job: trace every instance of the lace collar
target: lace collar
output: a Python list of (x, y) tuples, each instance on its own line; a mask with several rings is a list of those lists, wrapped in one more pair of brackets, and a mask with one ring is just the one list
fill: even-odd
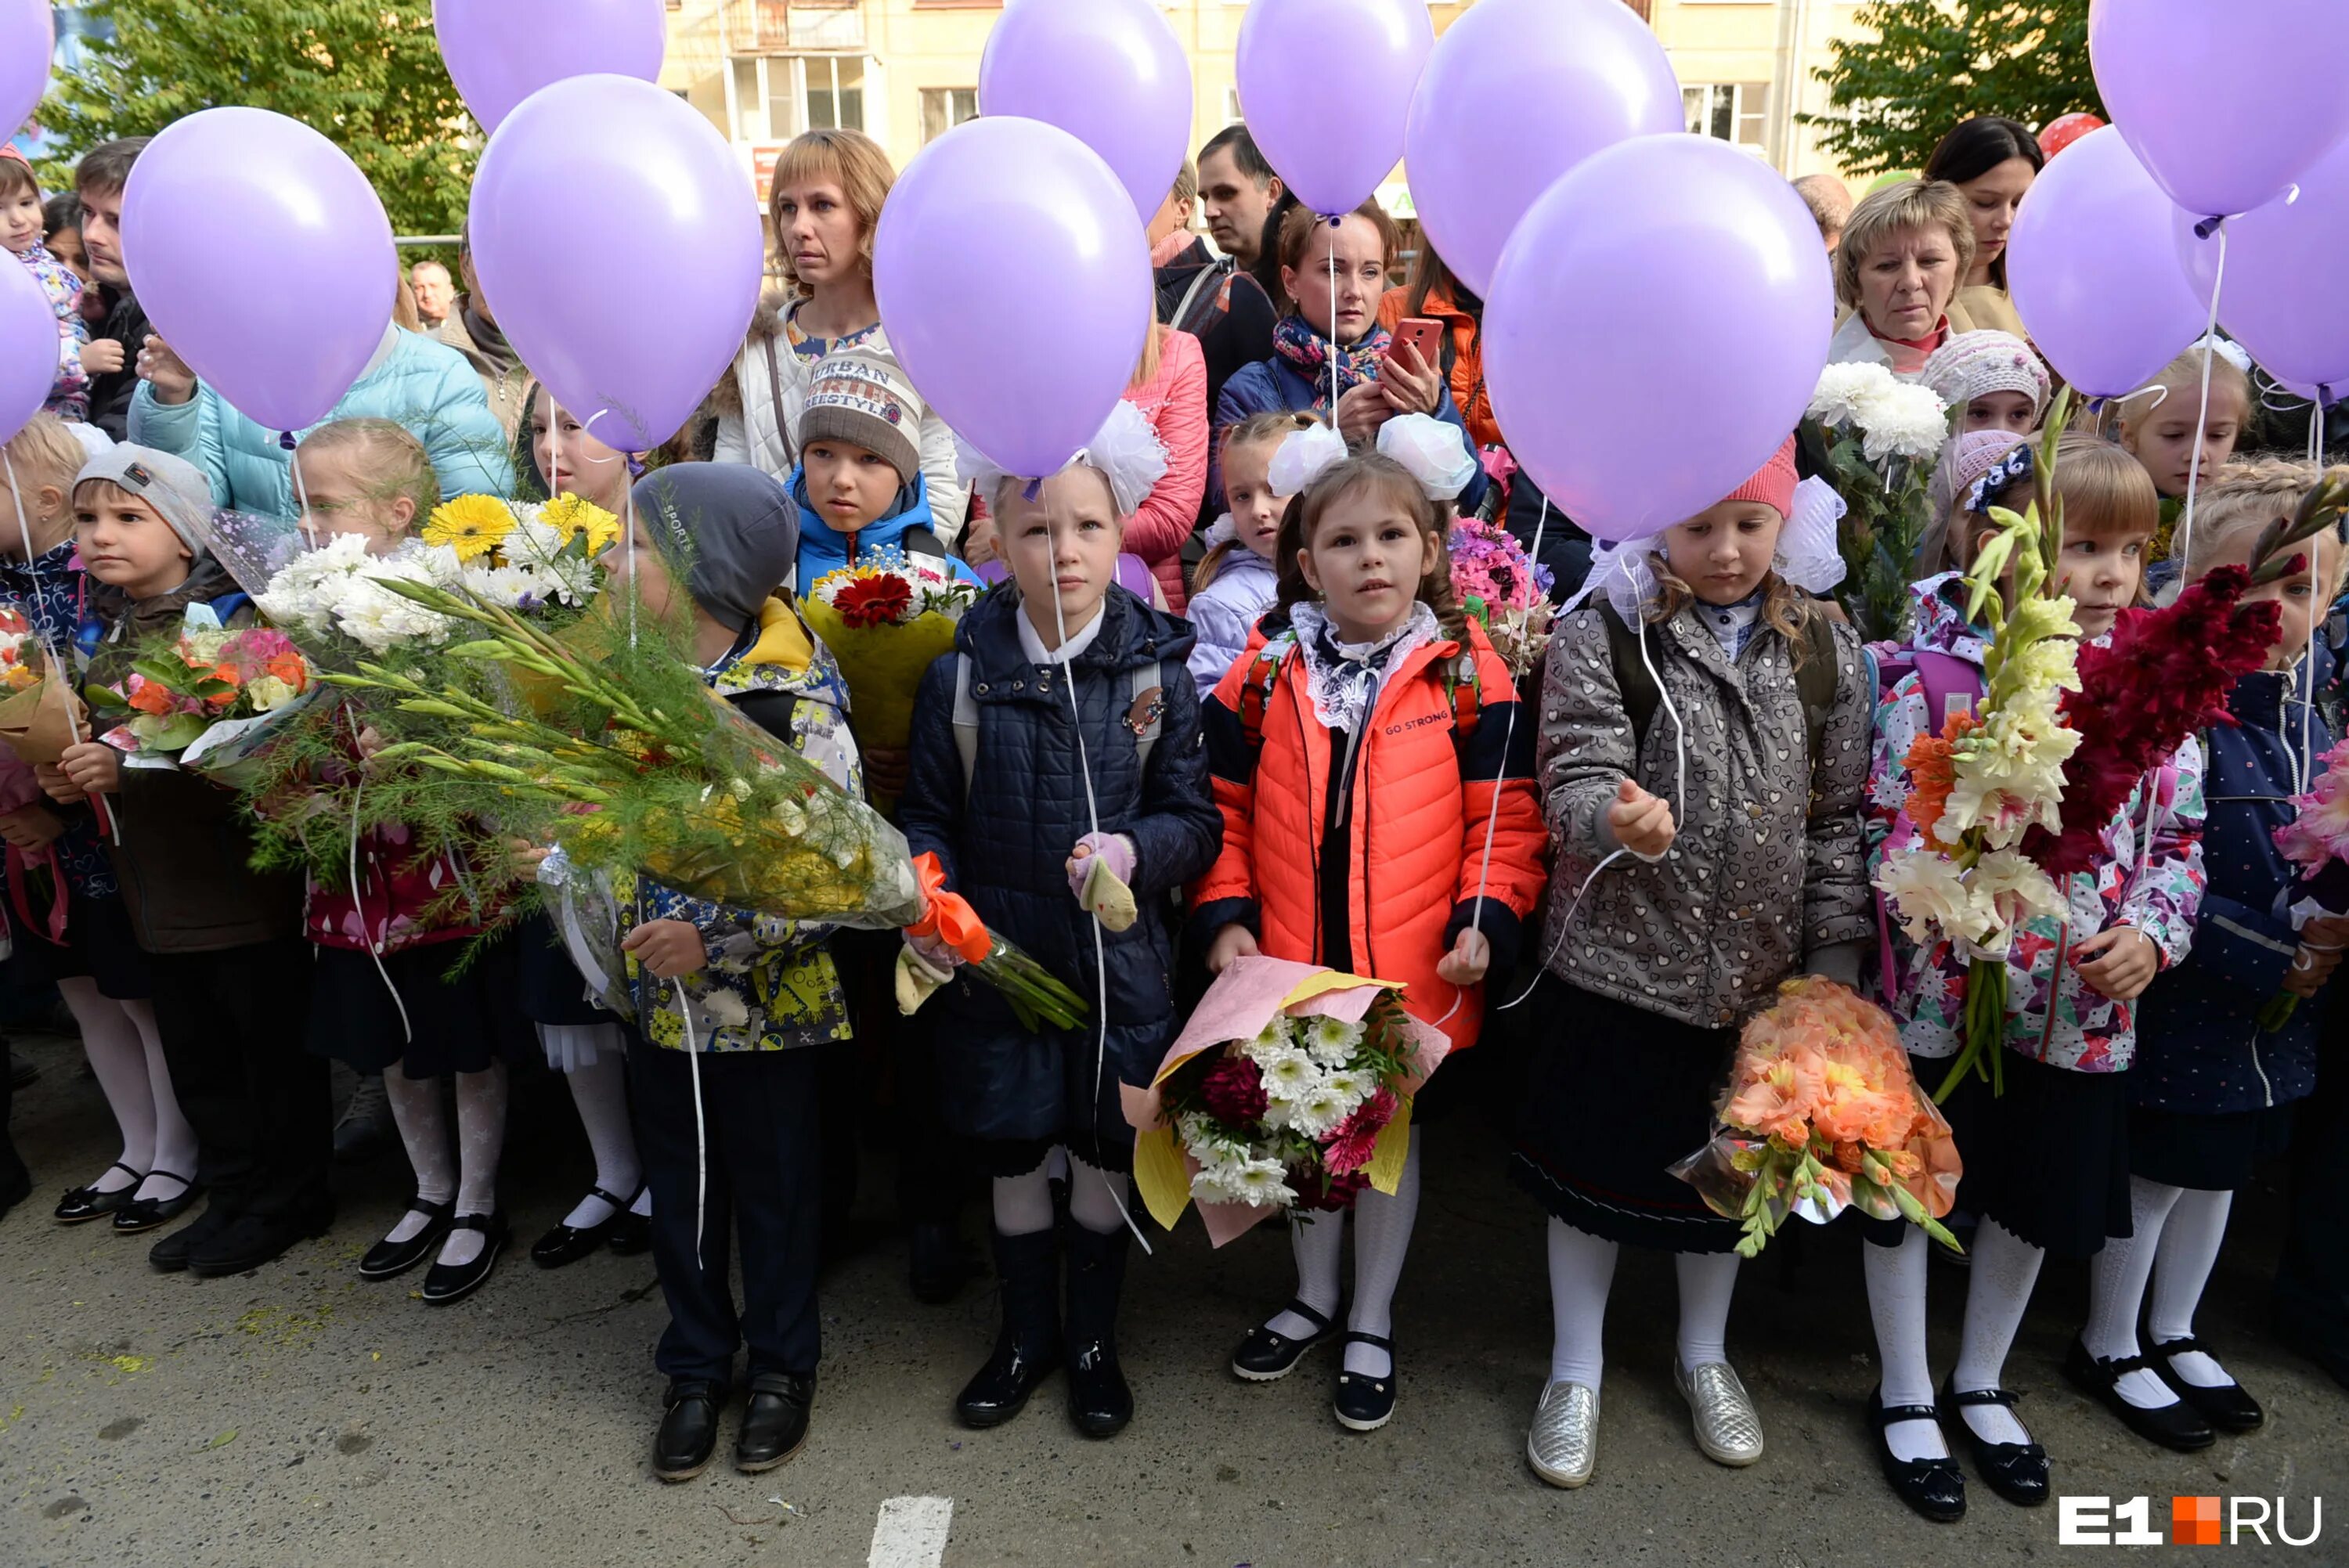
[(1442, 636), (1433, 611), (1423, 602), (1415, 602), (1407, 619), (1392, 632), (1371, 644), (1350, 644), (1340, 641), (1321, 607), (1309, 602), (1294, 606), (1290, 618), (1308, 677), (1308, 685), (1316, 717), (1326, 727), (1357, 732), (1387, 672), (1421, 646)]

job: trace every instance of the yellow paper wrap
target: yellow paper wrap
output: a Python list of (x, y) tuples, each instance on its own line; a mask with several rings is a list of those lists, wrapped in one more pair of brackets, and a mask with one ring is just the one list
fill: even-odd
[(851, 628), (831, 605), (810, 594), (800, 603), (805, 619), (837, 661), (850, 691), (852, 727), (862, 746), (903, 750), (909, 742), (914, 699), (921, 678), (934, 661), (953, 648), (956, 621), (937, 612), (926, 613), (904, 624)]

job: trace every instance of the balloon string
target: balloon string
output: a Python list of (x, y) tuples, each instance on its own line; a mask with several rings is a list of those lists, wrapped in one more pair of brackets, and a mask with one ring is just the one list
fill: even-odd
[[(626, 569), (628, 589), (628, 634), (631, 650), (637, 645), (639, 634), (639, 597), (636, 560), (638, 544), (633, 484), (623, 502), (626, 548)], [(555, 437), (555, 449), (559, 452), (559, 405), (547, 388), (549, 429)], [(592, 434), (594, 424), (612, 411), (608, 406), (583, 422), (583, 432)], [(555, 465), (550, 463), (546, 480), (551, 500), (555, 480)]]
[(2190, 459), (2188, 488), (2173, 554), (2183, 562), (2189, 556), (2204, 446), (2214, 350), (2211, 343), (2216, 334), (2227, 247), (2227, 232), (2223, 220), (2216, 226), (2217, 257), (2205, 334), (2199, 346), (2203, 352), (2199, 406)]
[(1343, 218), (1332, 218), (1327, 247), (1330, 325), (1331, 398), (1330, 424), (1334, 429), (1337, 425), (1340, 397), (1340, 346), (1336, 335), (1336, 265), (1335, 248)]
[[(291, 487), (296, 503), (299, 524), (310, 547), (316, 550), (317, 540), (298, 456), (298, 447), (289, 447), (288, 464)], [(291, 432), (285, 432), (286, 438), (291, 442)]]
[[(398, 1010), (405, 1044), (413, 1044), (412, 1026), (403, 1000), (385, 965), (382, 947), (368, 931), (364, 911), (363, 888), (359, 869), (361, 811), (367, 760), (363, 751), (353, 772), (354, 788), (347, 866), (353, 906), (367, 952)], [(360, 735), (356, 713), (347, 708), (344, 713), (352, 731), (356, 749), (358, 746)], [(387, 934), (390, 912), (388, 885), (387, 889)]]
[[(18, 525), (29, 583), (35, 560), (28, 519), (12, 459), (7, 454), (5, 444), (0, 444), (0, 466), (5, 468)], [(51, 678), (68, 678), (73, 668), (71, 662), (61, 655), (51, 637), (45, 632), (41, 634), (41, 645), (50, 665)], [(105, 820), (109, 834), (117, 844), (124, 842), (119, 824), (108, 797), (102, 794), (92, 797)], [(78, 746), (85, 739), (76, 710), (76, 704), (70, 692), (62, 707), (67, 721), (69, 733)]]
[(703, 1237), (706, 1227), (706, 1207), (708, 1168), (706, 1126), (701, 1081), (698, 1066), (699, 1052), (693, 1024), (691, 1005), (678, 977), (669, 981), (676, 997), (683, 1025), (691, 1076), (697, 1140), (697, 1202), (695, 1258), (698, 1271), (702, 1267)]

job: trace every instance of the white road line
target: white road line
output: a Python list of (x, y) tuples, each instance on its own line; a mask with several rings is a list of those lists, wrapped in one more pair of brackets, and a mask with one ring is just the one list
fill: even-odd
[(890, 1498), (882, 1504), (868, 1554), (867, 1568), (939, 1568), (948, 1539), (953, 1510), (950, 1497), (905, 1497)]

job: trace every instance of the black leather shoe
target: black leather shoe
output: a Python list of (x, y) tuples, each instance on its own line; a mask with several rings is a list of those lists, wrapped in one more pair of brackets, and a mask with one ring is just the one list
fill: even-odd
[(362, 1075), (333, 1130), (334, 1157), (336, 1162), (347, 1164), (366, 1161), (386, 1152), (398, 1142), (381, 1075)]
[(1232, 1357), (1231, 1370), (1240, 1379), (1257, 1382), (1276, 1381), (1288, 1375), (1309, 1351), (1332, 1337), (1336, 1331), (1330, 1318), (1300, 1301), (1292, 1298), (1283, 1309), (1317, 1326), (1315, 1334), (1301, 1339), (1292, 1339), (1261, 1325), (1250, 1329)]
[(2022, 1396), (2011, 1390), (1993, 1388), (1956, 1392), (1951, 1379), (1946, 1379), (1940, 1397), (1945, 1432), (1952, 1424), (1963, 1433), (1976, 1470), (2001, 1498), (2018, 1506), (2032, 1507), (2045, 1503), (2050, 1494), (2050, 1463), (2044, 1449), (2033, 1440), (2022, 1443), (1992, 1443), (1979, 1437), (1963, 1418), (1961, 1411), (1965, 1407), (1994, 1405), (2012, 1409)]
[(1001, 1326), (993, 1354), (958, 1394), (955, 1409), (965, 1425), (977, 1429), (993, 1428), (1018, 1416), (1034, 1389), (1058, 1364), (1061, 1336), (1058, 1317), (1058, 1236), (1050, 1230), (1027, 1236), (993, 1235), (993, 1250), (1000, 1281)]
[(1365, 1432), (1379, 1429), (1392, 1418), (1396, 1401), (1399, 1367), (1393, 1356), (1392, 1340), (1388, 1337), (1350, 1331), (1342, 1336), (1341, 1344), (1362, 1343), (1388, 1352), (1391, 1372), (1383, 1378), (1373, 1378), (1342, 1369), (1337, 1375), (1334, 1408), (1338, 1421), (1348, 1429)]
[(656, 1435), (653, 1460), (654, 1474), (664, 1482), (677, 1482), (691, 1479), (702, 1472), (715, 1451), (726, 1388), (720, 1384), (673, 1382), (666, 1392), (666, 1411)]
[(734, 1461), (738, 1472), (754, 1474), (774, 1469), (798, 1456), (810, 1431), (814, 1379), (812, 1376), (785, 1373), (759, 1373), (751, 1377), (748, 1404), (739, 1429)]
[(191, 1247), (188, 1268), (198, 1276), (220, 1276), (258, 1268), (276, 1259), (302, 1240), (321, 1236), (331, 1227), (332, 1211), (328, 1209), (310, 1217), (266, 1216), (246, 1213), (235, 1217), (215, 1235)]
[(1123, 1228), (1104, 1236), (1077, 1224), (1070, 1228), (1065, 1345), (1071, 1418), (1087, 1438), (1106, 1439), (1123, 1429), (1133, 1415), (1133, 1400), (1119, 1364), (1115, 1341), (1115, 1323), (1126, 1263), (1129, 1234)]
[(2206, 1387), (2190, 1383), (2177, 1374), (2170, 1362), (2178, 1355), (2207, 1351), (2197, 1336), (2189, 1336), (2155, 1346), (2146, 1355), (2158, 1375), (2216, 1430), (2237, 1434), (2257, 1431), (2264, 1423), (2264, 1411), (2258, 1402), (2238, 1383)]
[(235, 1214), (216, 1197), (195, 1220), (153, 1245), (147, 1255), (150, 1265), (164, 1274), (187, 1271), (193, 1248), (219, 1235), (233, 1219)]
[(612, 1223), (613, 1227), (605, 1241), (606, 1249), (614, 1255), (629, 1256), (641, 1254), (648, 1251), (651, 1245), (650, 1216), (631, 1212), (616, 1217)]
[(486, 1240), (479, 1254), (469, 1263), (454, 1265), (435, 1263), (428, 1272), (419, 1295), (428, 1305), (449, 1305), (472, 1293), (487, 1281), (509, 1236), (508, 1225), (502, 1214), (463, 1214), (454, 1217), (450, 1228), (483, 1232)]
[(908, 1284), (916, 1301), (927, 1305), (944, 1305), (951, 1302), (963, 1287), (980, 1272), (977, 1257), (949, 1222), (923, 1222), (914, 1224), (909, 1240)]
[(128, 1207), (133, 1201), (137, 1188), (145, 1178), (145, 1173), (135, 1171), (119, 1161), (108, 1167), (109, 1171), (123, 1171), (133, 1179), (126, 1185), (110, 1191), (99, 1191), (93, 1186), (78, 1187), (64, 1193), (54, 1210), (54, 1216), (60, 1224), (77, 1224), (101, 1218)]
[(621, 1198), (599, 1187), (592, 1187), (589, 1196), (603, 1199), (612, 1211), (603, 1221), (590, 1226), (577, 1227), (559, 1222), (539, 1238), (529, 1250), (532, 1260), (542, 1267), (555, 1268), (580, 1260), (608, 1242), (635, 1197)]
[(2131, 1429), (2150, 1441), (2183, 1452), (2199, 1451), (2215, 1443), (2215, 1434), (2208, 1421), (2183, 1398), (2163, 1407), (2143, 1408), (2132, 1404), (2118, 1392), (2117, 1382), (2127, 1373), (2149, 1367), (2149, 1357), (2095, 1357), (2076, 1337), (2068, 1350), (2064, 1366), (2064, 1376), (2083, 1392), (2102, 1404)]
[(414, 1235), (404, 1241), (381, 1240), (369, 1249), (359, 1263), (357, 1272), (364, 1280), (386, 1280), (404, 1273), (437, 1252), (450, 1227), (452, 1212), (451, 1202), (429, 1202), (417, 1196), (408, 1206), (409, 1212), (426, 1215), (429, 1222)]
[(177, 1218), (190, 1208), (202, 1194), (203, 1188), (188, 1179), (172, 1172), (158, 1171), (150, 1175), (162, 1175), (183, 1183), (182, 1190), (172, 1197), (161, 1199), (134, 1199), (114, 1213), (112, 1227), (118, 1233), (132, 1233), (156, 1228)]
[(37, 1079), (41, 1074), (38, 1066), (22, 1055), (12, 1047), (7, 1049), (7, 1063), (12, 1090), (23, 1088)]
[(1908, 1421), (1928, 1421), (1939, 1426), (1939, 1412), (1930, 1405), (1884, 1407), (1880, 1386), (1869, 1395), (1866, 1415), (1884, 1477), (1897, 1495), (1920, 1516), (1937, 1522), (1951, 1522), (1962, 1519), (1966, 1511), (1965, 1481), (1954, 1457), (1904, 1460), (1894, 1454), (1885, 1438), (1887, 1428)]

